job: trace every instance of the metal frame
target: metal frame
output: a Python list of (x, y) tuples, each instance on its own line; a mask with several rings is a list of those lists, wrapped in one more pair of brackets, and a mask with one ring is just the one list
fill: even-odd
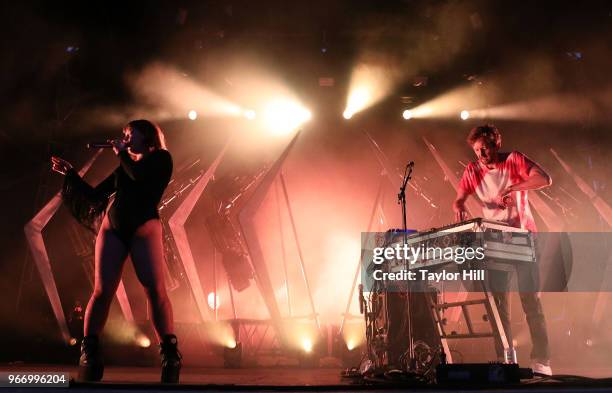
[(193, 295), (202, 321), (206, 321), (211, 316), (208, 308), (205, 294), (203, 292), (196, 265), (190, 246), (187, 234), (185, 228), (185, 224), (188, 218), (191, 214), (197, 202), (213, 177), (232, 140), (230, 139), (210, 166), (193, 187), (187, 196), (167, 222), (171, 232)]
[[(491, 337), (500, 342), (503, 348), (504, 353), (508, 353), (510, 347), (500, 318), (498, 309), (493, 296), (484, 283), (482, 287), (484, 298), (473, 300), (464, 300), (439, 304), (434, 304), (429, 297), (428, 298), (434, 319), (446, 358), (448, 363), (452, 363), (452, 356), (448, 344), (449, 339), (487, 338)], [(450, 308), (458, 308), (465, 319), (468, 330), (468, 334), (450, 334), (445, 331), (442, 312)], [(493, 331), (489, 333), (478, 333), (474, 332), (468, 308), (468, 306), (483, 305), (485, 308), (488, 320)]]
[(289, 197), (283, 180), (282, 169), (284, 162), (298, 139), (300, 132), (298, 132), (265, 175), (238, 215), (238, 223), (244, 238), (243, 238), (255, 276), (255, 281), (270, 314), (270, 321), (283, 345), (288, 347), (288, 341), (282, 317), (268, 271), (265, 257), (257, 233), (255, 222), (255, 216), (277, 178), (280, 180), (291, 221), (294, 239), (298, 250), (300, 266), (303, 278), (307, 288), (312, 314), (306, 317), (314, 319), (318, 329), (321, 333), (319, 321), (310, 289), (306, 268), (290, 205)]

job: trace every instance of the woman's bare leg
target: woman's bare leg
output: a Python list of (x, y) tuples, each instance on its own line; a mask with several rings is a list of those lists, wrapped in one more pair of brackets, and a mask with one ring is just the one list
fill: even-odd
[(107, 319), (111, 303), (116, 291), (121, 278), (122, 268), (127, 255), (127, 251), (126, 247), (111, 227), (107, 217), (105, 217), (97, 236), (95, 246), (95, 267), (94, 290), (86, 308), (84, 323), (84, 336), (98, 336), (102, 331)]
[(166, 290), (163, 273), (163, 264), (165, 263), (163, 255), (162, 230), (160, 221), (157, 219), (152, 219), (143, 224), (137, 231), (133, 239), (131, 249), (131, 256), (137, 276), (144, 287), (149, 300), (155, 329), (159, 340), (166, 335), (174, 333), (172, 309)]

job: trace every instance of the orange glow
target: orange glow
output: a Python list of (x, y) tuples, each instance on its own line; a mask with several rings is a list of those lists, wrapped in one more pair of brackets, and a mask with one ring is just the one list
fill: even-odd
[(302, 348), (305, 352), (310, 353), (312, 352), (313, 348), (313, 343), (311, 339), (309, 338), (306, 338), (302, 339)]
[(136, 339), (136, 341), (139, 346), (143, 348), (147, 348), (150, 347), (151, 343), (150, 339), (145, 335), (143, 334), (139, 334)]
[(231, 338), (227, 340), (225, 346), (228, 348), (232, 349), (236, 348), (237, 344), (235, 340), (232, 338)]
[(157, 121), (176, 118), (183, 118), (187, 112), (190, 120), (194, 120), (199, 116), (219, 116), (236, 117), (242, 115), (241, 108), (227, 99), (219, 95), (178, 69), (162, 63), (154, 63), (145, 68), (140, 72), (131, 76), (128, 81), (133, 92), (138, 98), (150, 103), (150, 109), (154, 111)]
[(234, 348), (237, 344), (233, 328), (228, 322), (211, 322), (207, 323), (207, 338), (212, 342), (217, 345), (229, 348)]
[(207, 303), (210, 309), (211, 308), (213, 310), (218, 309), (218, 308), (220, 305), (220, 301), (218, 293), (215, 297), (215, 293), (214, 292), (210, 292), (207, 297)]
[(243, 114), (245, 115), (243, 116), (249, 120), (252, 120), (256, 118), (256, 112), (253, 110), (244, 110)]
[(370, 64), (360, 64), (353, 70), (345, 109), (343, 115), (344, 119), (350, 119), (353, 115), (366, 109), (377, 103), (388, 95), (393, 85), (388, 68)]
[(350, 340), (346, 342), (347, 348), (349, 351), (353, 350), (356, 346), (355, 341), (351, 340)]
[(485, 105), (488, 98), (475, 84), (457, 88), (442, 94), (416, 107), (411, 109), (413, 115), (412, 118), (451, 118), (456, 116), (459, 112), (461, 119), (465, 120), (470, 117), (473, 113), (466, 111), (465, 107), (474, 108), (478, 108)]
[(363, 86), (359, 86), (352, 91), (349, 95), (346, 108), (343, 114), (345, 119), (349, 119), (356, 113), (363, 110), (370, 104), (371, 98), (371, 94), (368, 88)]
[(346, 344), (348, 350), (351, 351), (361, 345), (365, 342), (365, 326), (363, 321), (352, 321), (345, 324), (343, 328), (342, 335)]
[(271, 133), (275, 135), (285, 135), (290, 133), (298, 128), (304, 123), (310, 120), (312, 116), (311, 112), (295, 101), (285, 98), (279, 98), (271, 101), (265, 106), (263, 117), (264, 127)]

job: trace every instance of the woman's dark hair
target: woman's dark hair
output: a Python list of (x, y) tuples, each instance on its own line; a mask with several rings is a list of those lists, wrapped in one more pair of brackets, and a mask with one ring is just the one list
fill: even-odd
[(502, 140), (500, 132), (496, 126), (492, 124), (487, 124), (480, 126), (476, 127), (471, 130), (467, 138), (467, 143), (471, 146), (479, 139), (484, 138), (489, 144), (496, 145), (499, 149)]
[(166, 149), (165, 138), (161, 128), (152, 122), (148, 120), (141, 119), (139, 120), (133, 120), (128, 123), (124, 128), (125, 129), (136, 130), (141, 133), (147, 146), (156, 148), (157, 149)]

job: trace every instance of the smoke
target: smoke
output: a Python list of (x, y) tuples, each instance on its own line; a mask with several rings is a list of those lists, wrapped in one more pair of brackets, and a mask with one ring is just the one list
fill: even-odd
[(176, 114), (169, 110), (159, 106), (133, 105), (125, 104), (127, 105), (115, 106), (103, 105), (94, 107), (84, 111), (79, 115), (78, 123), (85, 128), (114, 128), (118, 130), (122, 128), (126, 123), (133, 119), (151, 119), (157, 122), (168, 120), (175, 118)]
[(562, 94), (523, 101), (499, 105), (489, 108), (470, 111), (472, 117), (496, 119), (508, 119), (524, 121), (546, 122), (564, 124), (574, 124), (589, 121), (608, 123), (612, 122), (612, 89), (588, 96), (573, 94)]
[(142, 71), (127, 76), (126, 81), (137, 101), (141, 101), (153, 107), (163, 108), (176, 118), (184, 118), (191, 109), (207, 116), (235, 116), (240, 114), (240, 108), (206, 88), (175, 68), (161, 63), (154, 63), (145, 67)]
[(354, 22), (364, 26), (357, 29), (356, 36), (359, 40), (358, 49), (351, 81), (352, 88), (364, 85), (375, 86), (368, 106), (372, 105), (389, 95), (398, 85), (423, 73), (428, 74), (435, 73), (452, 64), (470, 48), (475, 30), (482, 28), (479, 16), (471, 11), (469, 7), (455, 2), (450, 2), (439, 5), (428, 5), (420, 10), (422, 14), (414, 16), (412, 23), (408, 22), (404, 15), (376, 15), (364, 20)]
[(135, 118), (150, 118), (157, 122), (179, 119), (186, 119), (189, 112), (193, 110), (197, 112), (198, 116), (213, 117), (235, 117), (241, 115), (241, 108), (202, 85), (200, 82), (173, 66), (159, 62), (152, 62), (136, 72), (125, 73), (124, 80), (125, 84), (131, 96), (132, 103), (115, 106), (98, 106), (82, 112), (79, 119), (81, 124), (113, 127), (120, 126)]

